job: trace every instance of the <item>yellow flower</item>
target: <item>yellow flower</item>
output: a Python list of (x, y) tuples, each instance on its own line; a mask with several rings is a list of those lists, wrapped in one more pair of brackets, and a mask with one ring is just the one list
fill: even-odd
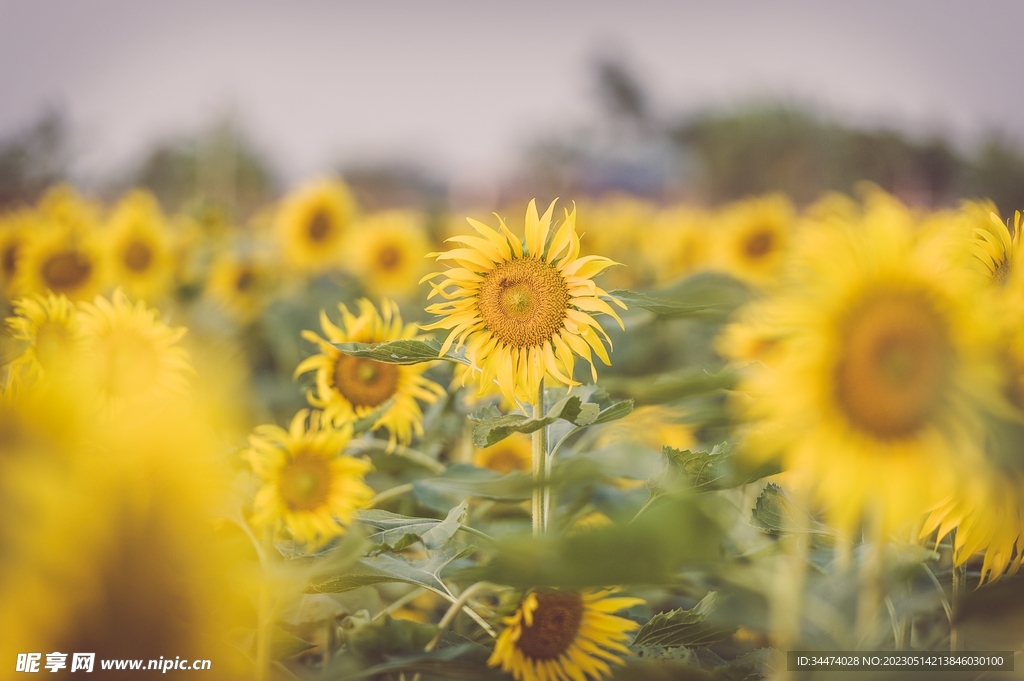
[(296, 190), (284, 199), (276, 217), (276, 229), (287, 263), (297, 271), (315, 274), (337, 267), (341, 262), (343, 244), (351, 226), (355, 211), (355, 201), (346, 183), (336, 179), (326, 179), (310, 183)]
[(439, 295), (449, 301), (428, 306), (427, 311), (444, 317), (424, 329), (450, 329), (441, 349), (442, 356), (451, 346), (466, 347), (466, 357), (480, 373), (474, 375), (482, 386), (496, 381), (505, 399), (535, 402), (543, 379), (569, 386), (580, 385), (573, 377), (576, 354), (590, 363), (594, 381), (597, 377), (592, 352), (606, 364), (611, 364), (604, 343), (611, 340), (591, 314), (603, 312), (623, 324), (604, 297), (625, 308), (623, 304), (595, 285), (591, 278), (616, 263), (602, 256), (579, 257), (580, 241), (575, 229), (576, 212), (566, 213), (566, 220), (551, 236), (553, 204), (539, 217), (535, 201), (531, 201), (526, 212), (525, 247), (499, 217), (500, 232), (470, 218), (469, 222), (480, 235), (449, 238), (464, 246), (436, 255), (437, 261), (452, 260), (459, 266), (426, 276), (424, 280), (443, 277), (440, 284), (432, 282), (431, 298)]
[(528, 594), (512, 617), (506, 618), (506, 627), (499, 636), (487, 664), (512, 674), (516, 681), (563, 681), (602, 678), (611, 674), (610, 664), (622, 664), (622, 656), (629, 653), (626, 643), (630, 640), (629, 633), (639, 628), (637, 623), (611, 613), (643, 603), (643, 599), (623, 597), (607, 598), (611, 591), (579, 592), (564, 590), (535, 590)]
[(243, 256), (227, 252), (217, 257), (212, 266), (206, 291), (215, 304), (227, 310), (238, 320), (243, 323), (251, 322), (261, 314), (269, 302), (277, 283), (274, 268), (262, 259), (254, 256)]
[(94, 228), (71, 227), (44, 220), (37, 225), (39, 232), (30, 239), (18, 264), (15, 288), (24, 294), (52, 292), (65, 295), (73, 301), (87, 300), (97, 294), (106, 285), (106, 269), (101, 246)]
[(15, 287), (18, 273), (21, 268), (24, 251), (35, 225), (34, 213), (27, 208), (0, 216), (0, 290), (8, 297), (15, 295)]
[(134, 298), (153, 301), (165, 294), (173, 276), (174, 262), (166, 220), (155, 198), (147, 192), (134, 191), (122, 198), (113, 211), (108, 224), (108, 239), (112, 273), (116, 283)]
[(473, 465), (503, 473), (507, 473), (519, 471), (530, 471), (532, 467), (532, 446), (530, 437), (521, 433), (514, 433), (501, 441), (489, 447), (475, 450), (473, 456)]
[(68, 184), (60, 184), (49, 189), (40, 199), (37, 205), (38, 212), (43, 220), (65, 229), (80, 233), (91, 233), (97, 229), (101, 221), (102, 208), (96, 201), (84, 197), (72, 186)]
[(720, 238), (722, 264), (728, 272), (742, 279), (758, 283), (768, 282), (776, 276), (790, 244), (792, 227), (795, 219), (794, 210), (788, 199), (781, 195), (772, 195), (739, 202), (725, 208), (720, 216), (724, 231)]
[(296, 376), (309, 371), (316, 371), (316, 391), (307, 395), (311, 405), (323, 410), (326, 419), (338, 425), (359, 419), (377, 410), (389, 400), (393, 401), (373, 426), (386, 428), (391, 443), (409, 444), (413, 434), (422, 435), (423, 414), (417, 400), (432, 403), (445, 394), (444, 388), (422, 376), (428, 364), (406, 365), (388, 364), (345, 355), (331, 344), (347, 342), (375, 343), (403, 339), (420, 339), (414, 324), (403, 325), (397, 304), (386, 299), (382, 300), (380, 313), (367, 299), (360, 299), (358, 316), (353, 315), (344, 304), (338, 306), (342, 316), (342, 327), (334, 325), (323, 310), (320, 317), (324, 338), (312, 331), (304, 331), (302, 337), (320, 347), (321, 353), (305, 359), (295, 370)]
[(647, 236), (641, 242), (642, 253), (653, 269), (656, 281), (660, 283), (665, 283), (698, 270), (708, 264), (711, 254), (711, 241), (708, 230), (711, 221), (705, 212), (685, 205), (679, 205), (662, 211), (647, 232)]
[(81, 303), (80, 327), (82, 334), (81, 370), (102, 401), (115, 409), (126, 403), (137, 405), (161, 400), (187, 391), (192, 370), (188, 355), (179, 342), (186, 332), (185, 328), (171, 328), (157, 319), (157, 311), (146, 306), (142, 300), (132, 304), (119, 289), (110, 300), (97, 296), (94, 303)]
[(753, 363), (743, 387), (752, 397), (750, 416), (756, 419), (747, 441), (747, 451), (763, 459), (780, 454), (785, 466), (812, 489), (837, 527), (848, 532), (867, 515), (874, 517), (880, 532), (889, 533), (918, 518), (950, 492), (952, 485), (951, 461), (978, 461), (981, 443), (980, 411), (997, 400), (998, 374), (993, 361), (994, 332), (991, 315), (968, 272), (948, 266), (930, 247), (915, 240), (913, 225), (899, 220), (896, 212), (869, 209), (862, 223), (805, 232), (794, 266), (795, 275), (772, 301), (775, 346), (772, 350), (772, 369)]
[(46, 296), (35, 295), (20, 299), (13, 303), (14, 316), (7, 318), (6, 322), (13, 338), (27, 342), (28, 346), (11, 364), (12, 374), (23, 380), (32, 380), (62, 368), (68, 368), (70, 359), (80, 348), (82, 339), (77, 309), (64, 295), (58, 296), (51, 293)]
[(972, 267), (995, 285), (1004, 286), (1010, 277), (1020, 250), (1021, 211), (1015, 211), (1012, 229), (1000, 219), (994, 204), (990, 202), (966, 202), (961, 209), (962, 218), (970, 227), (970, 241), (969, 246), (972, 257), (971, 261)]
[(587, 235), (588, 243), (582, 251), (585, 255), (611, 252), (624, 265), (605, 274), (610, 288), (633, 288), (650, 284), (652, 280), (651, 268), (641, 249), (648, 239), (651, 230), (657, 219), (657, 208), (649, 201), (626, 195), (613, 195), (595, 204), (580, 206), (579, 230)]
[(364, 483), (363, 478), (372, 468), (368, 461), (342, 454), (352, 435), (351, 425), (335, 428), (321, 422), (320, 413), (301, 410), (294, 417), (287, 431), (277, 426), (269, 425), (259, 426), (250, 438), (251, 448), (244, 454), (262, 483), (255, 497), (253, 522), (258, 525), (268, 525), (282, 521), (295, 540), (316, 550), (345, 532), (357, 509), (365, 507), (374, 496), (373, 490)]
[(424, 256), (429, 250), (429, 244), (421, 216), (410, 210), (389, 210), (370, 215), (356, 224), (351, 253), (352, 266), (370, 292), (376, 295), (411, 297), (418, 291), (417, 281), (424, 271)]

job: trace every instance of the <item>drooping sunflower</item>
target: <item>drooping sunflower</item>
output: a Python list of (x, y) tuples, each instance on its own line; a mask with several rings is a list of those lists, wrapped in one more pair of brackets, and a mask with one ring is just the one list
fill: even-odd
[(792, 240), (791, 235), (795, 218), (795, 212), (789, 200), (781, 195), (773, 195), (737, 202), (723, 209), (720, 218), (724, 231), (721, 235), (720, 254), (722, 264), (728, 272), (742, 279), (761, 284), (771, 281), (777, 274)]
[(42, 221), (38, 227), (39, 232), (27, 243), (18, 266), (16, 287), (22, 294), (51, 292), (65, 295), (73, 301), (87, 300), (99, 293), (107, 282), (107, 269), (97, 231), (93, 228), (63, 226), (52, 221)]
[(164, 295), (167, 291), (174, 272), (174, 262), (167, 222), (155, 198), (146, 191), (134, 191), (122, 198), (113, 210), (108, 223), (108, 241), (112, 275), (116, 283), (134, 298), (152, 301)]
[(24, 209), (0, 216), (0, 291), (9, 298), (17, 294), (15, 287), (25, 248), (31, 236), (36, 219), (33, 212), (27, 209)]
[(487, 664), (512, 674), (516, 681), (564, 681), (602, 678), (611, 674), (611, 664), (622, 664), (622, 656), (629, 653), (626, 643), (630, 640), (629, 634), (640, 627), (636, 622), (611, 614), (642, 603), (642, 599), (626, 597), (608, 597), (612, 591), (581, 592), (562, 590), (534, 590), (527, 595), (513, 616), (505, 620), (506, 627), (499, 636)]
[(333, 427), (322, 419), (318, 411), (301, 410), (293, 418), (287, 430), (273, 425), (259, 426), (250, 438), (251, 447), (244, 455), (263, 484), (255, 496), (253, 522), (258, 525), (274, 524), (281, 521), (296, 541), (316, 550), (345, 532), (356, 510), (366, 506), (375, 494), (362, 480), (372, 467), (367, 460), (342, 454), (352, 435), (351, 425)]
[(353, 315), (344, 304), (338, 305), (342, 318), (340, 327), (331, 322), (323, 310), (320, 319), (325, 339), (312, 331), (304, 331), (302, 337), (320, 347), (321, 353), (304, 360), (295, 371), (296, 376), (309, 371), (316, 371), (316, 391), (307, 395), (310, 403), (323, 411), (326, 419), (339, 425), (367, 416), (392, 399), (392, 404), (380, 416), (373, 427), (386, 429), (391, 443), (409, 444), (414, 433), (421, 436), (423, 415), (418, 400), (431, 404), (446, 393), (442, 387), (422, 375), (429, 367), (427, 363), (405, 366), (378, 362), (341, 353), (332, 343), (354, 342), (373, 343), (403, 339), (421, 339), (414, 324), (403, 325), (397, 303), (383, 298), (379, 312), (368, 299), (358, 301), (359, 315)]
[(143, 301), (130, 302), (125, 294), (118, 289), (109, 300), (98, 295), (93, 303), (81, 303), (80, 327), (82, 335), (81, 371), (87, 383), (105, 404), (115, 409), (127, 403), (138, 405), (186, 392), (193, 372), (188, 354), (179, 344), (186, 332), (186, 328), (171, 328), (159, 320), (157, 310), (147, 307)]
[(369, 215), (355, 225), (351, 253), (352, 267), (373, 295), (399, 296), (407, 298), (415, 295), (418, 289), (417, 281), (424, 271), (424, 256), (430, 249), (422, 218), (411, 210), (390, 210)]
[(985, 202), (966, 202), (961, 208), (961, 214), (970, 229), (969, 249), (972, 256), (971, 261), (972, 267), (988, 280), (998, 286), (1004, 286), (1009, 279), (1021, 249), (1020, 245), (1021, 211), (1015, 211), (1012, 227), (1001, 220), (995, 207), (989, 200)]
[(473, 465), (503, 473), (530, 471), (532, 466), (532, 446), (530, 437), (521, 433), (514, 433), (501, 441), (489, 447), (476, 449), (473, 454)]
[(287, 263), (297, 271), (316, 274), (340, 266), (343, 246), (351, 227), (356, 207), (355, 200), (346, 184), (339, 179), (324, 179), (304, 185), (285, 197), (276, 216), (276, 229)]
[(850, 532), (869, 515), (875, 530), (887, 534), (915, 520), (951, 492), (953, 484), (952, 461), (978, 461), (982, 442), (981, 412), (997, 400), (999, 379), (993, 356), (994, 320), (970, 275), (935, 256), (936, 249), (915, 239), (913, 226), (895, 218), (896, 213), (867, 211), (862, 223), (811, 230), (805, 235), (791, 275), (773, 300), (772, 369), (753, 363), (743, 388), (752, 398), (748, 415), (754, 420), (747, 442), (747, 452), (761, 458), (777, 456), (820, 501), (835, 525)]
[(51, 293), (45, 296), (38, 294), (19, 299), (13, 303), (13, 316), (7, 318), (6, 322), (13, 338), (29, 343), (23, 352), (11, 362), (12, 375), (20, 379), (31, 380), (61, 368), (66, 368), (69, 360), (80, 348), (82, 340), (78, 311), (64, 295), (58, 296)]
[(534, 403), (543, 380), (569, 386), (580, 385), (573, 377), (576, 354), (589, 362), (594, 381), (598, 374), (591, 354), (595, 354), (607, 365), (611, 363), (604, 344), (612, 342), (592, 313), (608, 314), (622, 326), (621, 320), (606, 299), (625, 309), (625, 305), (594, 284), (591, 278), (616, 263), (599, 255), (579, 257), (580, 241), (575, 229), (577, 211), (566, 212), (565, 220), (551, 236), (554, 201), (540, 217), (534, 200), (530, 202), (526, 214), (525, 243), (514, 236), (499, 216), (499, 231), (475, 220), (468, 221), (481, 236), (462, 236), (449, 239), (464, 246), (434, 255), (438, 261), (453, 261), (459, 266), (426, 276), (424, 281), (442, 277), (440, 284), (431, 281), (431, 297), (439, 295), (449, 301), (430, 305), (426, 310), (443, 318), (423, 328), (451, 330), (441, 348), (442, 356), (451, 346), (466, 347), (466, 357), (478, 371), (473, 374), (482, 386), (496, 381), (505, 399)]
[(273, 266), (264, 259), (251, 255), (241, 255), (229, 252), (219, 255), (212, 265), (206, 291), (215, 304), (226, 310), (240, 322), (247, 323), (257, 318), (269, 303), (278, 282)]

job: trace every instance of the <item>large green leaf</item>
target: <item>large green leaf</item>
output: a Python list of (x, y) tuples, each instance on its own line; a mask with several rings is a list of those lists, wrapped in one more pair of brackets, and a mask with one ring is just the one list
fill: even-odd
[(597, 425), (617, 420), (629, 415), (634, 410), (634, 400), (628, 399), (623, 401), (617, 402), (600, 411), (598, 415), (590, 425)]
[(473, 442), (478, 447), (489, 447), (504, 439), (513, 433), (532, 433), (561, 419), (578, 426), (593, 424), (600, 414), (598, 405), (591, 403), (584, 403), (579, 396), (571, 395), (556, 402), (542, 418), (533, 418), (520, 414), (512, 414), (495, 416), (496, 410), (492, 408), (480, 411), (472, 417), (477, 423), (473, 431)]
[(720, 317), (728, 313), (733, 308), (720, 304), (697, 303), (675, 300), (665, 297), (657, 297), (646, 294), (623, 289), (611, 291), (610, 294), (626, 304), (628, 308), (642, 308), (664, 317)]
[(464, 501), (451, 509), (444, 520), (411, 517), (374, 509), (363, 511), (359, 514), (359, 522), (378, 531), (368, 536), (368, 540), (376, 551), (399, 551), (417, 542), (422, 542), (427, 549), (437, 549), (448, 543), (465, 521), (468, 504)]
[(407, 583), (426, 588), (437, 593), (448, 594), (448, 590), (440, 578), (440, 572), (453, 561), (476, 550), (472, 547), (458, 548), (451, 546), (428, 552), (427, 556), (421, 560), (411, 561), (389, 554), (382, 554), (369, 558), (364, 558), (343, 573), (312, 584), (309, 591), (321, 593), (334, 593), (346, 591), (364, 586), (386, 583)]
[(704, 492), (735, 488), (755, 481), (778, 471), (776, 466), (764, 466), (752, 469), (737, 461), (735, 455), (735, 446), (728, 443), (722, 443), (713, 447), (711, 451), (703, 450), (695, 452), (688, 450), (680, 450), (667, 446), (663, 447), (664, 469), (648, 483), (653, 498), (665, 494), (679, 491), (692, 492)]
[(354, 357), (368, 359), (384, 363), (405, 365), (442, 360), (467, 364), (466, 360), (460, 353), (450, 350), (442, 356), (440, 354), (441, 344), (433, 339), (419, 340), (403, 339), (373, 344), (350, 342), (331, 344), (343, 353)]
[(834, 535), (834, 531), (814, 518), (807, 509), (803, 508), (792, 499), (776, 484), (770, 482), (758, 497), (751, 516), (751, 524), (758, 529), (769, 534), (776, 534), (800, 532), (829, 536)]
[(639, 646), (677, 647), (681, 646), (691, 648), (706, 646), (729, 637), (736, 631), (736, 627), (726, 628), (712, 626), (706, 623), (707, 618), (715, 609), (716, 592), (711, 591), (691, 609), (678, 609), (656, 615), (638, 631), (633, 644)]

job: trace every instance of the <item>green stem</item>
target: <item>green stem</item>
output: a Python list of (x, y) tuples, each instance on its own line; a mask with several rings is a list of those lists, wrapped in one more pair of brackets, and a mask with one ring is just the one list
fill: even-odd
[(358, 450), (371, 451), (378, 453), (384, 453), (404, 458), (437, 474), (443, 473), (447, 468), (442, 463), (422, 452), (412, 448), (397, 444), (389, 452), (389, 443), (374, 439), (356, 440), (352, 442), (352, 447)]
[[(960, 603), (966, 591), (966, 561), (957, 567), (954, 563), (952, 570), (952, 583), (950, 625), (950, 652), (957, 652), (963, 650), (963, 642), (956, 622), (960, 607)], [(951, 536), (952, 559), (955, 564), (956, 535), (956, 529)]]
[(869, 543), (861, 568), (860, 581), (860, 590), (855, 629), (859, 648), (866, 646), (869, 650), (874, 643), (875, 633), (881, 607), (885, 595), (883, 584), (886, 546), (878, 519), (870, 527), (872, 531), (868, 537)]
[[(545, 503), (545, 498), (548, 493), (547, 483), (549, 467), (547, 460), (547, 428), (543, 427), (532, 433), (532, 468), (534, 485), (532, 496), (532, 505), (533, 535), (538, 536), (546, 533), (548, 524)], [(533, 404), (533, 418), (540, 419), (544, 417), (544, 383), (541, 379), (538, 389), (538, 393)]]
[(381, 503), (385, 501), (402, 495), (415, 489), (412, 483), (407, 483), (390, 488), (381, 492), (371, 499), (366, 508), (375, 508)]

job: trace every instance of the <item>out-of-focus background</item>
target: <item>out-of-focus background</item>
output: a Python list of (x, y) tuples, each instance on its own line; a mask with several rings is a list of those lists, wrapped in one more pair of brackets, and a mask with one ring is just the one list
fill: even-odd
[(0, 208), (33, 201), (52, 182), (66, 178), (102, 196), (116, 196), (128, 186), (150, 187), (170, 211), (198, 195), (226, 205), (238, 221), (303, 178), (340, 170), (367, 209), (398, 205), (491, 207), (536, 194), (576, 198), (621, 190), (658, 199), (718, 203), (752, 193), (781, 190), (803, 203), (830, 189), (848, 191), (856, 180), (869, 179), (911, 203), (935, 206), (977, 195), (990, 197), (1005, 210), (1024, 204), (1024, 91), (1019, 86), (1024, 5), (1014, 2), (747, 2), (571, 1), (551, 3), (259, 1), (176, 2), (0, 0)]

